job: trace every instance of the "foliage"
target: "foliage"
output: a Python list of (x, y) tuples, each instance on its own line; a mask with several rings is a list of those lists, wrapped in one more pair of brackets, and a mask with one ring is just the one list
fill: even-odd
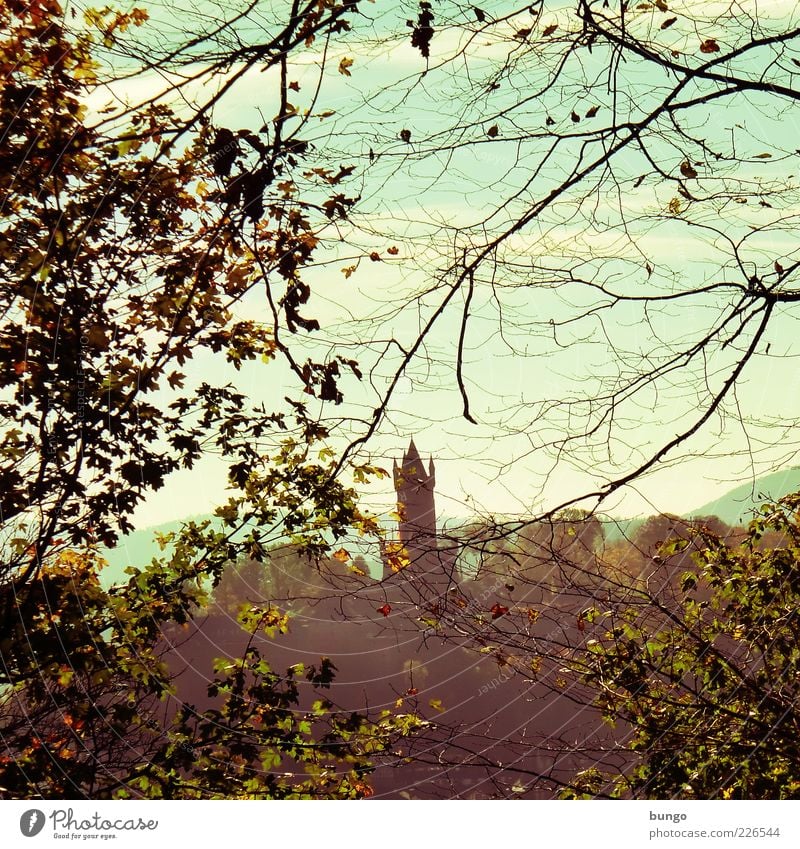
[[(662, 545), (662, 557), (674, 560), (693, 542), (697, 543), (692, 565), (685, 564), (680, 578), (681, 594), (674, 600), (632, 592), (626, 608), (592, 610), (588, 617), (602, 631), (572, 665), (596, 696), (595, 702), (608, 721), (632, 728), (629, 746), (635, 757), (635, 766), (621, 776), (586, 775), (579, 784), (591, 796), (604, 781), (614, 784), (616, 795), (650, 798), (716, 798), (767, 799), (800, 797), (800, 754), (797, 735), (798, 675), (800, 663), (797, 618), (800, 602), (800, 493), (763, 506), (741, 541), (726, 541), (707, 529), (690, 529), (686, 538), (673, 538)], [(779, 535), (780, 545), (765, 547), (761, 540), (768, 531)]]
[(287, 628), (286, 616), (274, 607), (248, 609), (239, 620), (251, 637), (243, 657), (219, 658), (209, 676), (208, 692), (217, 704), (202, 710), (175, 700), (162, 631), (187, 617), (187, 610), (203, 600), (197, 568), (192, 577), (177, 557), (139, 573), (134, 570), (127, 584), (103, 590), (98, 579), (103, 560), (89, 548), (83, 552), (67, 551), (20, 590), (12, 633), (3, 641), (4, 676), (22, 683), (4, 688), (0, 697), (0, 726), (5, 752), (0, 759), (0, 784), (4, 798), (361, 798), (371, 793), (368, 781), (373, 759), (399, 738), (421, 727), (414, 715), (338, 713), (322, 695), (307, 710), (300, 707), (300, 687), (305, 680), (318, 689), (330, 686), (335, 667), (325, 657), (317, 667), (298, 664), (281, 673), (271, 668), (265, 654), (269, 639)]
[[(250, 606), (241, 623), (253, 636), (243, 657), (223, 659), (209, 677), (210, 708), (178, 704), (164, 635), (189, 623), (228, 564), (244, 556), (259, 562), (276, 530), (306, 552), (321, 554), (350, 527), (370, 534), (377, 526), (357, 508), (355, 491), (336, 479), (337, 462), (325, 442), (329, 431), (308, 413), (308, 398), (339, 404), (346, 373), (361, 378), (357, 363), (346, 358), (296, 360), (285, 337), (319, 330), (319, 322), (305, 313), (311, 290), (302, 277), (323, 240), (322, 230), (344, 219), (353, 202), (338, 185), (352, 171), (313, 168), (313, 146), (299, 135), (310, 116), (289, 130), (289, 52), (345, 30), (355, 2), (294, 4), (269, 44), (253, 48), (246, 60), (278, 69), (278, 113), (258, 131), (217, 125), (212, 114), (215, 97), (190, 115), (158, 97), (136, 108), (89, 110), (103, 92), (100, 52), (116, 50), (127, 32), (147, 22), (146, 11), (66, 13), (56, 0), (0, 3), (0, 123), (4, 128), (0, 182), (4, 214), (0, 227), (0, 519), (3, 545), (0, 561), (0, 736), (4, 742), (0, 782), (4, 796), (197, 798), (356, 797), (367, 795), (370, 759), (396, 737), (414, 730), (415, 716), (340, 714), (323, 698), (309, 711), (299, 704), (300, 683), (326, 688), (336, 669), (331, 661), (280, 673), (269, 666), (264, 632), (286, 629), (284, 612)], [(128, 582), (106, 589), (100, 584), (101, 548), (131, 527), (131, 511), (178, 469), (189, 468), (211, 451), (228, 462), (231, 495), (212, 521), (192, 522), (161, 540), (164, 555), (130, 569)], [(279, 354), (303, 395), (274, 410), (238, 391), (210, 363), (224, 360), (230, 373), (250, 364), (275, 367)], [(210, 69), (220, 75), (234, 60), (230, 56)], [(195, 358), (203, 366), (194, 378), (186, 366)]]

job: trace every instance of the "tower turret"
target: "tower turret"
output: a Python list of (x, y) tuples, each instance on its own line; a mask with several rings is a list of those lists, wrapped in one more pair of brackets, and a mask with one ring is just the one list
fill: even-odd
[(436, 547), (436, 521), (434, 495), (435, 481), (435, 471), (432, 458), (427, 472), (412, 437), (408, 448), (400, 465), (395, 462), (393, 466), (393, 474), (400, 518), (399, 528), (400, 540), (413, 556), (413, 549), (417, 549), (419, 554)]

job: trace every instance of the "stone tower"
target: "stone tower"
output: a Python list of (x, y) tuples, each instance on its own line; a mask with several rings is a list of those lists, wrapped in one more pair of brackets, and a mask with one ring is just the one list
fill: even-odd
[(405, 546), (413, 563), (424, 563), (437, 548), (436, 512), (434, 499), (435, 473), (433, 458), (430, 459), (427, 472), (412, 438), (400, 465), (395, 461), (393, 465), (394, 486), (397, 494), (398, 512), (400, 514), (399, 533), (400, 542)]

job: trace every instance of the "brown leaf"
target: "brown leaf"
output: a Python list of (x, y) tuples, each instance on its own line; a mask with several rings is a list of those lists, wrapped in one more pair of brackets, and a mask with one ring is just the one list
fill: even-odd
[(351, 58), (343, 57), (340, 62), (338, 68), (339, 73), (347, 76), (351, 76), (349, 68), (352, 67), (354, 60)]
[(391, 246), (387, 249), (387, 253), (391, 255), (397, 255), (399, 252), (399, 248), (396, 246)]
[(496, 137), (499, 132), (498, 126), (495, 124), (490, 127), (487, 131), (487, 135), (492, 138)]
[(661, 25), (660, 29), (663, 30), (667, 29), (673, 25), (677, 21), (677, 17), (672, 17), (665, 20)]
[(345, 562), (350, 559), (350, 555), (343, 547), (334, 552), (332, 556), (335, 560), (341, 562)]
[(570, 116), (572, 121), (576, 123), (580, 121), (580, 118), (578, 114), (574, 111), (573, 111)]
[(411, 132), (407, 129), (401, 130), (399, 135), (401, 140), (406, 143), (410, 143), (411, 137)]
[(388, 603), (385, 603), (382, 607), (377, 608), (377, 612), (381, 613), (384, 617), (388, 617), (392, 609)]
[(680, 171), (683, 176), (687, 178), (692, 179), (697, 178), (698, 174), (697, 172), (688, 161), (689, 160), (684, 160), (680, 166)]
[(558, 29), (558, 23), (549, 25), (544, 29), (543, 34), (546, 37), (551, 35)]
[(509, 612), (509, 608), (499, 603), (495, 603), (490, 609), (492, 615), (492, 619), (495, 620), (501, 617)]
[(717, 42), (713, 39), (707, 39), (701, 43), (700, 48), (700, 52), (705, 54), (709, 54), (719, 52), (720, 48)]
[(591, 118), (595, 117), (598, 113), (599, 107), (595, 105), (591, 107), (586, 113), (585, 118)]

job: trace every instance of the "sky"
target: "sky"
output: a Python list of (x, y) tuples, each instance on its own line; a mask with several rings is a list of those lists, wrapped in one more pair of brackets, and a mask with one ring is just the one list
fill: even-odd
[[(466, 290), (463, 285), (444, 307), (394, 391), (382, 425), (360, 455), (388, 468), (413, 435), (423, 455), (436, 457), (439, 506), (446, 515), (494, 514), (530, 515), (590, 491), (643, 462), (653, 450), (690, 425), (710, 392), (722, 384), (752, 334), (749, 328), (731, 345), (713, 344), (683, 372), (673, 372), (616, 404), (610, 429), (604, 395), (701, 338), (731, 303), (730, 291), (651, 305), (612, 302), (596, 285), (627, 295), (665, 295), (713, 283), (740, 282), (750, 269), (769, 276), (776, 260), (788, 267), (797, 254), (797, 109), (756, 94), (695, 109), (681, 126), (699, 142), (684, 143), (665, 122), (649, 137), (647, 153), (667, 175), (676, 175), (689, 150), (698, 176), (686, 185), (718, 198), (704, 205), (685, 202), (671, 180), (650, 177), (634, 188), (634, 177), (653, 168), (640, 150), (616, 158), (612, 172), (597, 173), (500, 245), (497, 264), (486, 263), (477, 273), (463, 345), (463, 378), (476, 424), (464, 419), (455, 371)], [(357, 167), (350, 193), (362, 196), (349, 225), (328, 228), (324, 261), (307, 276), (314, 292), (307, 311), (321, 320), (321, 332), (302, 341), (303, 351), (355, 355), (366, 377), (345, 382), (346, 403), (319, 411), (334, 423), (330, 445), (337, 450), (362, 433), (369, 415), (386, 391), (402, 357), (447, 297), (461, 251), (473, 255), (544, 197), (577, 164), (589, 161), (609, 142), (580, 133), (646, 113), (674, 81), (672, 74), (629, 60), (616, 66), (617, 97), (608, 89), (608, 54), (582, 51), (571, 60), (557, 86), (535, 98), (564, 54), (559, 37), (577, 26), (567, 4), (548, 4), (538, 22), (525, 12), (490, 34), (443, 27), (435, 32), (429, 63), (411, 45), (405, 22), (416, 6), (376, 1), (355, 22), (354, 32), (324, 55), (320, 43), (297, 55), (291, 68), (300, 109), (322, 80), (317, 112), (334, 111), (304, 131), (327, 158)], [(796, 310), (781, 307), (727, 403), (686, 446), (602, 506), (616, 516), (689, 511), (743, 482), (797, 463)], [(777, 32), (798, 21), (793, 2), (739, 3), (742, 14), (727, 23), (718, 17), (729, 4), (669, 5), (678, 22), (662, 31), (665, 16), (654, 7), (632, 13), (630, 28), (685, 58), (711, 37), (728, 50), (747, 28), (744, 13), (758, 10), (763, 25)], [(225, 466), (209, 457), (190, 472), (178, 473), (133, 516), (138, 528), (208, 511), (225, 499)], [(218, 106), (213, 119), (221, 126), (258, 128), (274, 111), (274, 74), (253, 68)], [(297, 385), (278, 363), (230, 375), (253, 398), (277, 405)], [(213, 3), (185, 9), (149, 4), (160, 30), (212, 12)], [(535, 54), (512, 36), (525, 25), (543, 28), (559, 24), (550, 42)], [(152, 73), (114, 87), (113, 96), (135, 100), (161, 84)], [(391, 509), (391, 482), (381, 481), (365, 489), (365, 499), (377, 509)], [(545, 118), (574, 133), (550, 157)], [(770, 206), (739, 202), (735, 187), (745, 183), (762, 191)], [(193, 367), (197, 375), (227, 376), (218, 358), (198, 359)], [(266, 304), (257, 292), (242, 313), (266, 318)], [(767, 67), (775, 80), (788, 80), (789, 56)], [(490, 16), (516, 7), (497, 1), (484, 6)], [(348, 75), (336, 71), (343, 57), (354, 59)], [(748, 73), (765, 63), (765, 54), (749, 59)], [(99, 109), (110, 93), (103, 90), (91, 102)], [(454, 4), (439, 5), (437, 26)], [(346, 279), (341, 270), (355, 263), (358, 269)], [(561, 442), (595, 428), (591, 436)], [(493, 77), (505, 56), (506, 71)], [(741, 163), (725, 160), (734, 150)]]

